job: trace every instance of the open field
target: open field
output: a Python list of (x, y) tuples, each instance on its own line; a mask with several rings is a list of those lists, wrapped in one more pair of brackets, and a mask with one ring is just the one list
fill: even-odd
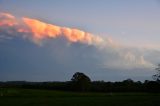
[(21, 89), (1, 89), (0, 106), (160, 106), (159, 100), (160, 96), (160, 94), (156, 94), (138, 93), (115, 93), (111, 94), (107, 93), (81, 93), (69, 92), (57, 91), (41, 90)]

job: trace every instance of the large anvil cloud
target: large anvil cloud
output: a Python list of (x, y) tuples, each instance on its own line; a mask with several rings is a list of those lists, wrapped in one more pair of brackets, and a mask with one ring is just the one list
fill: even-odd
[[(68, 41), (73, 42), (79, 42), (83, 43), (92, 44), (96, 45), (101, 43), (105, 41), (101, 38), (102, 37), (92, 35), (92, 34), (76, 29), (72, 28), (62, 27), (50, 24), (45, 23), (38, 20), (24, 17), (19, 19), (12, 15), (7, 13), (0, 13), (0, 27), (3, 28), (13, 29), (19, 33), (24, 33), (22, 34), (28, 36), (32, 37), (33, 41), (38, 42), (46, 38), (56, 38), (61, 36), (65, 37)], [(10, 31), (8, 29), (9, 33), (11, 33), (11, 29)]]
[[(63, 37), (69, 42), (73, 43), (77, 43), (76, 42), (88, 45), (91, 45), (95, 47), (98, 47), (97, 51), (99, 51), (99, 54), (95, 56), (102, 61), (100, 66), (104, 67), (119, 68), (119, 67), (123, 68), (127, 67), (128, 68), (147, 67), (151, 67), (154, 65), (148, 61), (144, 58), (143, 54), (139, 53), (132, 52), (132, 50), (120, 46), (115, 43), (110, 39), (105, 39), (99, 36), (96, 36), (90, 33), (73, 28), (62, 27), (55, 25), (46, 23), (38, 20), (25, 17), (19, 18), (7, 13), (0, 13), (0, 34), (4, 33), (2, 34), (8, 35), (11, 37), (17, 36), (21, 36), (22, 38), (29, 39), (38, 44), (40, 44), (42, 40), (49, 39), (54, 39), (58, 38)], [(2, 37), (5, 38), (5, 37), (6, 36)]]

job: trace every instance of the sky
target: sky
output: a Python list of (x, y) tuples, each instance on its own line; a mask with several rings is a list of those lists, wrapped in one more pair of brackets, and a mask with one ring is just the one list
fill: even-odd
[(99, 0), (66, 0), (68, 1), (60, 0), (18, 0), (0, 0), (0, 80), (4, 81), (15, 80), (38, 81), (67, 81), (71, 79), (72, 75), (76, 72), (82, 72), (89, 76), (93, 80), (116, 81), (120, 81), (129, 78), (142, 81), (152, 79), (152, 75), (156, 73), (154, 69), (159, 62), (160, 58), (160, 16), (160, 1), (156, 0)]

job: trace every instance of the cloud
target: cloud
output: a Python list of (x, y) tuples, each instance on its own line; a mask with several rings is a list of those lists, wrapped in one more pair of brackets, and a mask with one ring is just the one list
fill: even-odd
[(62, 27), (50, 24), (45, 23), (35, 19), (25, 18), (23, 18), (24, 23), (28, 26), (30, 30), (29, 32), (31, 32), (33, 36), (34, 41), (38, 41), (42, 40), (46, 38), (54, 38), (61, 37), (61, 36), (66, 38), (69, 42), (78, 42), (87, 44), (92, 45), (101, 45), (104, 41), (101, 37), (93, 35), (87, 32), (86, 32), (73, 28)]
[(7, 40), (11, 40), (12, 38), (13, 37), (2, 35), (0, 35), (0, 41)]
[(17, 24), (16, 20), (15, 22), (15, 17), (13, 15), (6, 13), (0, 13), (0, 18), (1, 22), (0, 20), (0, 26), (13, 26)]
[[(77, 67), (89, 67), (85, 65), (89, 65), (90, 65), (91, 62), (93, 66), (92, 68), (106, 68), (118, 70), (119, 69), (124, 70), (122, 69), (128, 70), (138, 68), (140, 69), (145, 68), (151, 68), (155, 65), (151, 62), (145, 58), (143, 53), (137, 49), (130, 48), (126, 47), (123, 45), (118, 44), (115, 42), (110, 38), (103, 38), (81, 30), (73, 28), (63, 27), (51, 24), (46, 23), (38, 20), (25, 17), (21, 18), (17, 18), (14, 16), (10, 14), (6, 13), (0, 13), (0, 35), (1, 35), (0, 39), (6, 38), (8, 37), (2, 37), (2, 35), (5, 36), (3, 35), (14, 37), (21, 37), (25, 39), (29, 39), (35, 43), (38, 44), (42, 44), (43, 41), (49, 41), (54, 40), (56, 43), (56, 38), (58, 42), (59, 40), (57, 39), (65, 39), (67, 43), (64, 44), (67, 45), (62, 48), (57, 50), (59, 51), (53, 50), (56, 55), (54, 59), (58, 59), (56, 60), (63, 64), (65, 63), (69, 66), (74, 67), (74, 65)], [(82, 62), (76, 62), (84, 59), (85, 66)], [(53, 49), (60, 48), (56, 46), (55, 46)], [(62, 50), (60, 54), (59, 50)], [(71, 63), (67, 61), (71, 61), (73, 63)], [(60, 43), (59, 41), (58, 44)], [(80, 49), (81, 51), (78, 50)], [(80, 51), (78, 52), (75, 51)]]

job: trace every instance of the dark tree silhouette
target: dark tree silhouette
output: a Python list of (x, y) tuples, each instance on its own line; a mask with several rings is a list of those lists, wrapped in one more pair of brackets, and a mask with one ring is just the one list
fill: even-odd
[(160, 80), (160, 64), (158, 64), (157, 68), (154, 69), (158, 72), (155, 74), (154, 76), (153, 74), (153, 79), (159, 82)]
[(85, 91), (89, 90), (91, 82), (90, 78), (83, 73), (77, 72), (76, 72), (71, 79), (72, 83), (72, 88), (77, 91)]

